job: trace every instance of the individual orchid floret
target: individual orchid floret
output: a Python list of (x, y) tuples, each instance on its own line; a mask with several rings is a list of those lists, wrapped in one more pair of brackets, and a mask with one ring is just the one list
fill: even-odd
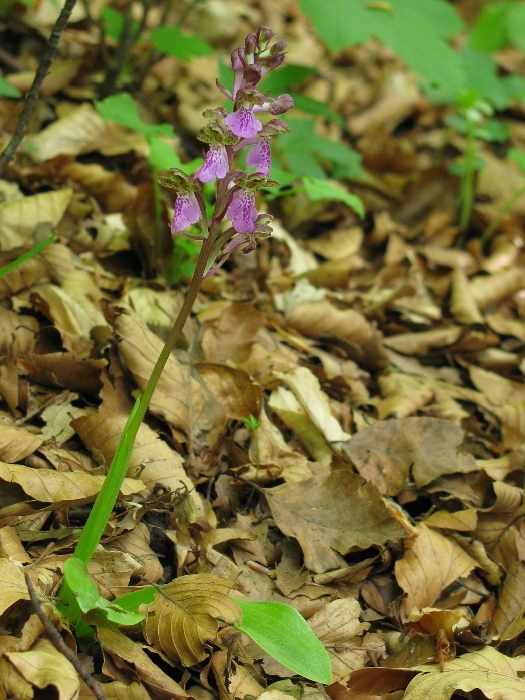
[(253, 233), (258, 214), (255, 204), (255, 195), (253, 191), (241, 188), (235, 192), (229, 205), (226, 211), (226, 215), (232, 222), (234, 230), (240, 234)]
[(183, 232), (193, 224), (198, 223), (202, 216), (200, 207), (194, 192), (180, 193), (176, 196), (174, 217), (171, 226), (171, 234)]
[(229, 168), (228, 156), (225, 146), (220, 144), (211, 145), (206, 155), (204, 163), (195, 174), (195, 178), (204, 183), (213, 182), (215, 178), (222, 179), (227, 175)]
[(225, 124), (230, 127), (231, 130), (234, 135), (241, 138), (251, 138), (261, 131), (263, 127), (262, 123), (255, 117), (252, 111), (244, 108), (237, 110), (228, 115), (225, 120)]
[(271, 162), (271, 151), (268, 139), (262, 139), (252, 148), (247, 155), (246, 159), (247, 167), (256, 168), (256, 172), (269, 177)]

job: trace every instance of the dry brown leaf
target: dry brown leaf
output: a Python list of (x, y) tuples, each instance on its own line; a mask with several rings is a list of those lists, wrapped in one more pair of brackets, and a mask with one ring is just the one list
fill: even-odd
[(134, 642), (116, 627), (102, 620), (97, 619), (97, 638), (103, 649), (116, 658), (117, 665), (122, 659), (133, 667), (134, 672), (161, 700), (183, 700), (190, 697), (181, 686), (159, 668), (138, 644)]
[(253, 382), (246, 371), (214, 363), (198, 363), (194, 367), (199, 373), (208, 389), (220, 405), (227, 418), (240, 420), (244, 418), (248, 419), (252, 415), (257, 418), (261, 410), (262, 398), (262, 388)]
[(276, 523), (283, 533), (298, 540), (303, 551), (306, 567), (317, 573), (344, 566), (345, 562), (341, 555), (345, 555), (352, 547), (368, 548), (374, 544), (379, 544), (405, 536), (406, 532), (396, 520), (391, 517), (376, 488), (372, 483), (367, 483), (360, 477), (348, 471), (336, 471), (326, 476), (319, 476), (294, 484), (284, 484), (264, 491)]
[[(194, 379), (189, 370), (180, 363), (172, 353), (168, 359), (150, 403), (150, 412), (161, 416), (171, 425), (187, 434), (204, 407), (206, 399), (202, 386)], [(119, 336), (119, 351), (126, 365), (140, 389), (143, 391), (163, 347), (162, 340), (149, 330), (144, 321), (135, 312), (125, 311), (116, 318), (115, 329)]]
[(186, 666), (193, 666), (206, 658), (207, 654), (204, 648), (205, 643), (216, 638), (218, 627), (217, 617), (221, 617), (231, 624), (235, 620), (240, 621), (242, 616), (236, 603), (228, 595), (232, 588), (232, 582), (209, 574), (197, 574), (184, 576), (173, 581), (159, 590), (153, 602), (146, 606), (141, 606), (141, 611), (146, 614), (143, 627), (145, 637), (156, 649), (161, 650), (170, 658), (181, 662)]
[(3, 555), (0, 559), (0, 579), (2, 582), (0, 596), (0, 614), (2, 614), (12, 605), (22, 600), (29, 600), (29, 596), (23, 573), (21, 567), (16, 565), (15, 563)]
[(29, 359), (19, 359), (18, 363), (29, 380), (48, 386), (60, 388), (66, 387), (72, 391), (84, 392), (90, 394), (96, 394), (100, 391), (102, 384), (100, 376), (107, 363), (104, 359), (91, 359), (80, 357), (73, 352), (56, 352), (29, 356)]
[(516, 630), (516, 621), (522, 619), (525, 613), (525, 608), (524, 604), (525, 596), (525, 567), (520, 561), (515, 561), (506, 576), (501, 587), (496, 609), (492, 618), (492, 624), (494, 631), (505, 639), (510, 639), (512, 638), (507, 631), (512, 623), (512, 633), (519, 633), (523, 630)]
[(329, 696), (335, 700), (373, 700), (377, 700), (384, 697), (388, 697), (387, 693), (392, 693), (397, 690), (404, 689), (417, 672), (406, 669), (371, 667), (353, 672), (350, 678), (344, 686), (338, 683), (329, 687)]
[(0, 250), (7, 251), (26, 246), (32, 247), (34, 245), (33, 238), (36, 223), (49, 223), (55, 229), (64, 215), (73, 195), (73, 190), (69, 188), (59, 190), (45, 192), (12, 201), (7, 201), (0, 204)]
[(441, 349), (454, 344), (460, 338), (462, 330), (457, 326), (449, 325), (451, 326), (414, 333), (401, 333), (384, 339), (384, 345), (402, 354), (413, 355), (428, 355), (432, 350)]
[(482, 311), (498, 303), (508, 297), (525, 288), (525, 268), (517, 266), (486, 276), (479, 275), (472, 279), (469, 284), (471, 294), (472, 298), (479, 308)]
[(43, 441), (41, 438), (21, 428), (14, 427), (0, 426), (0, 461), (11, 463), (21, 462), (25, 458), (39, 448)]
[(426, 526), (442, 529), (447, 529), (466, 532), (475, 530), (477, 525), (477, 511), (471, 508), (452, 512), (444, 510), (439, 510), (432, 513), (425, 521)]
[(477, 306), (472, 296), (467, 277), (463, 269), (458, 267), (454, 271), (452, 278), (452, 283), (450, 303), (450, 310), (455, 320), (459, 323), (468, 324), (483, 323), (484, 319)]
[(403, 615), (406, 620), (414, 612), (433, 605), (439, 598), (445, 588), (455, 582), (458, 578), (466, 576), (477, 566), (477, 562), (473, 559), (451, 539), (420, 523), (417, 527), (419, 535), (409, 540), (405, 540), (405, 552), (403, 558), (395, 562), (395, 573), (397, 582), (408, 595), (402, 604)]
[[(42, 511), (57, 509), (65, 505), (80, 505), (94, 501), (101, 488), (104, 478), (82, 473), (60, 473), (50, 469), (34, 469), (20, 465), (11, 465), (0, 462), (0, 483), (2, 487), (2, 492), (0, 496), (0, 517), (15, 515), (27, 515)], [(121, 498), (144, 490), (145, 485), (140, 481), (132, 479), (125, 479), (120, 490)]]
[(79, 690), (79, 678), (77, 672), (71, 663), (63, 654), (56, 650), (49, 640), (41, 637), (29, 651), (19, 652), (5, 652), (5, 657), (27, 683), (32, 687), (41, 691), (50, 686), (54, 687), (57, 694), (58, 700), (75, 700)]
[(449, 700), (456, 690), (468, 692), (478, 689), (490, 700), (522, 700), (525, 693), (525, 680), (519, 678), (518, 673), (524, 670), (524, 657), (511, 659), (491, 647), (485, 647), (479, 651), (468, 653), (444, 663), (443, 671), (438, 665), (419, 666), (418, 670), (427, 672), (418, 674), (407, 686), (403, 700)]
[[(163, 568), (157, 555), (150, 546), (150, 532), (148, 526), (143, 522), (139, 522), (128, 532), (111, 541), (110, 546), (111, 551), (116, 550), (129, 554), (139, 566), (133, 573), (134, 576), (140, 576), (150, 583), (155, 583), (161, 579), (163, 574)], [(110, 581), (112, 587), (119, 585), (127, 585), (127, 583), (117, 583)]]
[(427, 417), (412, 417), (399, 420), (381, 421), (355, 434), (345, 449), (362, 476), (373, 483), (382, 494), (394, 496), (405, 486), (410, 474), (418, 487), (423, 487), (444, 474), (474, 471), (478, 468), (474, 459), (471, 455), (459, 453), (459, 447), (463, 440), (463, 432), (453, 423), (444, 419)]

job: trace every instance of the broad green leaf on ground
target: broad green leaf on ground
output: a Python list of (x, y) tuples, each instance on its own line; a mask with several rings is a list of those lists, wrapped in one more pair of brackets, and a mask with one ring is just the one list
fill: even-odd
[(408, 685), (402, 700), (449, 700), (456, 691), (470, 692), (479, 689), (489, 700), (522, 700), (525, 695), (525, 680), (517, 676), (525, 670), (525, 657), (509, 658), (491, 647), (485, 647), (479, 651), (465, 654), (445, 663), (442, 671), (437, 664), (416, 667), (420, 671), (429, 671), (417, 675)]
[(191, 36), (184, 35), (179, 27), (171, 26), (163, 26), (151, 31), (150, 38), (157, 49), (162, 52), (175, 57), (183, 61), (189, 61), (194, 57), (209, 55), (213, 53), (213, 48), (199, 36), (195, 35)]
[(136, 131), (147, 137), (160, 133), (167, 137), (173, 137), (174, 134), (172, 125), (166, 124), (148, 124), (142, 120), (139, 114), (137, 105), (131, 96), (127, 93), (121, 93), (123, 94), (111, 96), (100, 102), (96, 103), (96, 107), (97, 111), (104, 119), (113, 121), (121, 126), (127, 127)]
[(15, 697), (35, 697), (44, 691), (48, 694), (50, 686), (55, 689), (53, 695), (60, 700), (77, 700), (79, 689), (79, 676), (71, 663), (63, 654), (56, 650), (48, 639), (40, 638), (30, 650), (21, 652), (8, 651), (4, 653), (6, 659), (20, 675), (32, 688), (31, 694)]
[[(2, 490), (0, 497), (0, 516), (5, 517), (13, 515), (28, 515), (38, 512), (57, 509), (65, 505), (80, 505), (93, 502), (101, 488), (105, 477), (76, 472), (58, 472), (52, 469), (35, 469), (15, 464), (10, 465), (0, 462), (0, 485)], [(140, 492), (144, 487), (144, 482), (132, 479), (125, 479), (121, 488), (121, 496), (127, 496)]]
[(331, 682), (332, 675), (329, 655), (306, 621), (295, 608), (282, 603), (246, 601), (235, 599), (242, 613), (242, 623), (236, 626), (283, 665), (305, 678), (326, 684)]
[(451, 421), (439, 418), (427, 417), (410, 417), (399, 420), (381, 421), (357, 433), (345, 447), (345, 451), (350, 457), (361, 475), (376, 485), (384, 495), (395, 496), (406, 484), (411, 475), (417, 486), (422, 487), (444, 474), (473, 472), (478, 468), (472, 455), (459, 452), (459, 447), (464, 439), (463, 431)]
[(398, 583), (407, 595), (402, 604), (402, 613), (405, 619), (414, 612), (430, 606), (437, 602), (442, 592), (459, 578), (468, 576), (479, 563), (472, 558), (452, 539), (420, 523), (416, 527), (418, 536), (410, 540), (405, 548), (404, 556), (395, 563), (395, 575)]
[(311, 177), (304, 177), (303, 182), (307, 195), (312, 201), (325, 200), (330, 200), (341, 201), (346, 204), (363, 218), (365, 214), (365, 208), (361, 199), (355, 195), (353, 195), (341, 188), (342, 187), (324, 179), (319, 179)]
[(231, 581), (207, 574), (196, 574), (181, 577), (162, 587), (158, 592), (153, 602), (140, 608), (146, 614), (146, 618), (143, 624), (144, 634), (148, 642), (172, 659), (182, 662), (186, 666), (193, 666), (206, 658), (207, 653), (204, 647), (205, 643), (215, 639), (218, 631), (218, 616), (230, 623), (240, 620), (241, 616), (238, 606), (228, 595), (233, 585)]
[(364, 549), (406, 536), (406, 531), (389, 513), (376, 487), (349, 471), (340, 470), (327, 475), (320, 475), (296, 484), (284, 484), (264, 491), (276, 523), (283, 533), (298, 540), (303, 551), (306, 567), (317, 573), (345, 566), (343, 556), (353, 547)]

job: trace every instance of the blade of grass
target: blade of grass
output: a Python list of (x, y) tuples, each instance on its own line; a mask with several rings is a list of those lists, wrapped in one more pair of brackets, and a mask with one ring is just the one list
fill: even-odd
[(54, 232), (48, 238), (34, 246), (34, 247), (0, 270), (0, 279), (11, 272), (24, 262), (38, 254), (48, 245), (56, 239), (58, 233)]

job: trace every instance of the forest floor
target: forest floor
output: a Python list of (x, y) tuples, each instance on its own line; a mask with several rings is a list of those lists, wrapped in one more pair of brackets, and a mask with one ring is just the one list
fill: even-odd
[[(315, 119), (316, 136), (360, 153), (363, 176), (341, 179), (341, 187), (362, 199), (367, 213), (362, 219), (342, 201), (310, 201), (300, 187), (258, 202), (275, 216), (274, 234), (249, 255), (239, 254), (205, 282), (182, 339), (167, 366), (137, 439), (126, 482), (88, 572), (108, 600), (150, 583), (161, 584), (193, 574), (219, 575), (246, 600), (285, 602), (299, 610), (328, 650), (334, 682), (326, 687), (303, 681), (248, 639), (209, 638), (188, 668), (183, 663), (186, 641), (166, 623), (155, 632), (99, 629), (96, 650), (77, 654), (109, 698), (259, 698), (269, 700), (327, 695), (336, 700), (433, 697), (525, 698), (525, 508), (523, 504), (525, 456), (525, 196), (515, 201), (490, 237), (482, 235), (525, 181), (499, 145), (476, 144), (486, 166), (478, 173), (469, 227), (459, 226), (460, 179), (448, 171), (465, 149), (465, 137), (445, 124), (449, 108), (431, 103), (419, 88), (417, 77), (388, 49), (375, 42), (330, 55), (293, 0), (223, 1), (224, 20), (213, 37), (199, 2), (184, 18), (183, 29), (207, 37), (216, 52), (184, 62), (167, 55), (149, 63), (152, 45), (139, 39), (133, 50), (128, 87), (146, 124), (172, 124), (177, 138), (165, 142), (184, 162), (201, 155), (195, 133), (203, 124), (201, 112), (224, 99), (215, 86), (219, 63), (259, 25), (267, 25), (288, 42), (286, 63), (314, 68), (299, 91), (331, 108), (341, 120)], [(161, 206), (162, 242), (155, 247), (155, 191), (146, 135), (102, 118), (94, 107), (104, 75), (98, 33), (80, 5), (61, 39), (61, 47), (21, 147), (0, 181), (0, 259), (2, 267), (55, 230), (59, 236), (42, 252), (0, 280), (0, 698), (95, 697), (54, 647), (30, 606), (23, 571), (29, 573), (45, 611), (59, 630), (65, 624), (52, 605), (64, 570), (112, 458), (138, 389), (143, 389), (188, 287), (185, 276), (170, 284), (161, 273), (172, 255), (168, 200)], [(40, 1), (0, 19), (9, 80), (24, 94), (28, 88), (57, 9)], [(7, 141), (17, 122), (21, 102), (5, 97), (0, 98), (0, 144)], [(523, 107), (498, 115), (510, 128), (510, 145), (520, 149), (525, 140)], [(511, 48), (500, 55), (501, 65), (525, 72), (524, 56)], [(72, 632), (62, 629), (63, 638), (75, 649)], [(252, 431), (244, 422), (252, 416), (261, 424)], [(289, 121), (312, 117), (296, 109)], [(173, 2), (174, 19), (187, 3)], [(191, 266), (191, 253), (181, 249), (182, 261)]]

